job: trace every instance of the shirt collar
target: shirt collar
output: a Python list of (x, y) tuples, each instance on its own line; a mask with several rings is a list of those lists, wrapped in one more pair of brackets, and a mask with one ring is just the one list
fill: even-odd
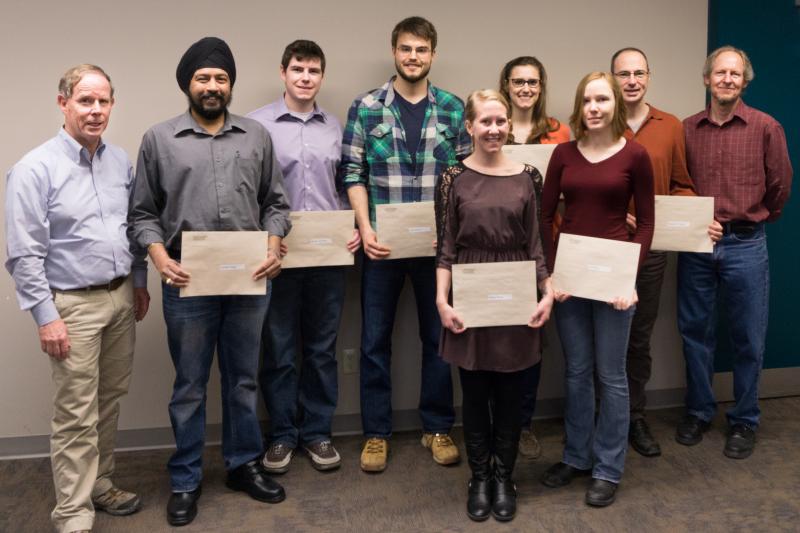
[[(201, 126), (200, 126), (191, 114), (189, 109), (184, 114), (180, 115), (173, 131), (173, 135), (176, 136), (183, 132), (190, 130), (196, 133), (204, 135), (211, 135)], [(217, 134), (220, 135), (229, 131), (235, 128), (245, 132), (247, 131), (244, 123), (239, 116), (226, 111), (225, 121), (223, 126)]]
[[(391, 106), (395, 98), (395, 92), (393, 84), (397, 76), (396, 75), (391, 77), (389, 81), (381, 87), (381, 91), (378, 96), (378, 100), (382, 102), (387, 107)], [(436, 97), (431, 83), (427, 80), (427, 93), (428, 91), (427, 99), (431, 105), (436, 105)]]
[[(300, 117), (289, 109), (285, 101), (285, 92), (275, 103), (273, 119), (276, 120), (282, 119), (290, 117), (300, 119)], [(326, 113), (321, 109), (315, 101), (313, 111), (308, 120), (310, 120), (317, 117), (325, 123), (327, 119)]]
[[(740, 98), (734, 110), (732, 117), (726, 124), (734, 120), (734, 118), (738, 118), (747, 125), (750, 117), (751, 108), (745, 104), (743, 100)], [(702, 111), (698, 122), (698, 126), (704, 122), (713, 123), (710, 118), (710, 104)]]
[[(60, 139), (63, 148), (70, 159), (76, 163), (80, 163), (82, 155), (87, 161), (92, 161), (88, 150), (84, 147), (66, 131), (63, 125), (59, 130), (57, 137)], [(99, 145), (95, 153), (96, 157), (101, 155), (105, 148), (105, 144), (101, 138)]]

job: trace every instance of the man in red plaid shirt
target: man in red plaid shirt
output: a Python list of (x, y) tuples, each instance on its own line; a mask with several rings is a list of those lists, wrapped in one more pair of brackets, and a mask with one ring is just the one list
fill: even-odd
[(741, 96), (754, 75), (751, 63), (743, 51), (726, 45), (711, 53), (705, 63), (703, 77), (710, 94), (710, 107), (684, 121), (688, 169), (699, 195), (715, 197), (715, 217), (723, 226), (723, 235), (711, 254), (683, 253), (678, 258), (678, 324), (683, 340), (687, 379), (687, 415), (677, 427), (676, 440), (683, 445), (694, 445), (700, 442), (716, 411), (712, 385), (716, 337), (714, 311), (720, 293), (722, 313), (728, 322), (732, 343), (735, 405), (726, 413), (729, 428), (724, 453), (729, 458), (744, 459), (752, 453), (755, 443), (755, 432), (759, 424), (758, 383), (764, 355), (768, 310), (769, 276), (765, 223), (777, 220), (790, 193), (792, 174), (784, 130), (774, 118), (745, 104)]

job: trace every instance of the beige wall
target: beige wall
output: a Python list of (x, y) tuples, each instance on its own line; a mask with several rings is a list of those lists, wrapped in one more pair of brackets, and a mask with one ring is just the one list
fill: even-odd
[[(0, 168), (5, 171), (26, 152), (55, 134), (62, 121), (55, 102), (57, 80), (67, 67), (84, 61), (100, 64), (112, 75), (118, 96), (106, 140), (123, 146), (134, 159), (142, 135), (149, 126), (183, 112), (186, 102), (173, 77), (178, 59), (190, 43), (205, 35), (220, 35), (232, 46), (237, 62), (238, 74), (232, 111), (243, 114), (279, 96), (278, 64), (284, 45), (296, 38), (314, 38), (326, 52), (329, 67), (319, 102), (342, 119), (354, 95), (383, 83), (392, 73), (389, 38), (393, 25), (404, 16), (419, 14), (433, 21), (439, 32), (439, 46), (431, 77), (435, 84), (463, 96), (473, 89), (495, 86), (502, 62), (518, 55), (535, 54), (546, 64), (550, 78), (549, 110), (557, 119), (567, 119), (578, 79), (589, 70), (606, 70), (611, 52), (631, 44), (647, 51), (653, 71), (650, 101), (682, 118), (702, 107), (705, 100), (699, 72), (705, 55), (707, 2), (692, 0), (564, 0), (560, 2), (463, 0), (458, 2), (408, 0), (398, 3), (343, 1), (276, 2), (272, 1), (145, 0), (68, 3), (4, 0), (0, 31), (2, 73), (5, 78)], [(48, 361), (39, 349), (34, 323), (28, 314), (19, 312), (10, 276), (0, 274), (0, 333), (4, 371), (0, 375), (0, 438), (48, 434), (52, 391)], [(174, 374), (168, 357), (157, 279), (151, 272), (152, 309), (139, 328), (133, 384), (124, 403), (120, 426), (129, 429), (169, 426), (166, 407)], [(413, 297), (404, 293), (394, 337), (394, 409), (413, 409), (417, 404), (419, 360)], [(653, 389), (669, 389), (683, 387), (683, 370), (674, 319), (674, 281), (669, 278), (655, 335)], [(358, 348), (359, 320), (357, 277), (352, 273), (339, 348)], [(559, 397), (561, 390), (561, 357), (552, 327), (540, 398)], [(341, 375), (339, 414), (358, 413), (358, 374)], [(219, 422), (218, 381), (213, 375), (209, 403), (209, 423)], [(4, 202), (4, 179), (0, 194)]]

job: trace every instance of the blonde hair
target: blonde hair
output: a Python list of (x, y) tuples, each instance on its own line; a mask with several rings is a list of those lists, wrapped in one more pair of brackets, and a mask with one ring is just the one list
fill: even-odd
[(510, 120), (511, 114), (511, 108), (507, 99), (499, 91), (492, 89), (481, 89), (483, 90), (472, 91), (467, 98), (465, 109), (465, 119), (471, 122), (475, 120), (476, 116), (476, 103), (481, 102), (496, 101), (503, 105), (506, 110), (506, 115)]
[(611, 89), (615, 100), (614, 111), (611, 124), (612, 132), (615, 139), (619, 139), (624, 133), (627, 127), (627, 118), (626, 109), (623, 103), (623, 98), (621, 90), (613, 75), (607, 72), (603, 72), (595, 71), (588, 74), (581, 80), (577, 87), (574, 104), (573, 111), (570, 117), (570, 125), (577, 141), (581, 139), (586, 135), (586, 127), (583, 120), (583, 103), (585, 91), (588, 84), (593, 81), (601, 79), (606, 81)]

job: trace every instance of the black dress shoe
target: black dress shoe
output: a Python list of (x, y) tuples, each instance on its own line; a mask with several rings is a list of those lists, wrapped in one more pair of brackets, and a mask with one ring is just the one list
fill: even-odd
[(591, 469), (584, 470), (575, 468), (560, 461), (547, 469), (542, 476), (541, 481), (545, 486), (552, 488), (562, 487), (568, 485), (574, 477), (588, 475), (591, 473)]
[(629, 433), (629, 441), (634, 450), (646, 457), (655, 457), (661, 455), (661, 450), (659, 444), (652, 435), (645, 419), (641, 418), (637, 418), (631, 422)]
[(260, 501), (270, 503), (279, 503), (285, 499), (285, 493), (283, 487), (268, 477), (261, 467), (259, 461), (253, 460), (234, 469), (228, 472), (226, 486), (234, 490), (247, 492), (252, 498)]
[(678, 443), (688, 446), (696, 445), (703, 440), (703, 433), (707, 431), (710, 427), (710, 423), (702, 420), (693, 415), (686, 415), (678, 425), (676, 430), (676, 434), (675, 438)]
[(755, 432), (752, 428), (744, 424), (735, 424), (730, 429), (727, 438), (723, 454), (729, 458), (738, 459), (744, 459), (750, 456), (754, 449), (756, 437)]
[(514, 484), (511, 480), (501, 480), (495, 478), (494, 483), (493, 499), (491, 512), (494, 518), (499, 521), (504, 522), (510, 521), (515, 517), (516, 511), (516, 488)]
[(200, 487), (190, 492), (173, 492), (170, 497), (167, 506), (167, 520), (170, 525), (175, 526), (182, 526), (191, 523), (196, 516), (197, 512), (197, 501), (201, 494), (201, 488)]
[(491, 485), (489, 480), (482, 480), (473, 478), (469, 480), (468, 489), (467, 514), (471, 520), (480, 522), (488, 519), (492, 508), (492, 502)]
[(585, 498), (586, 504), (597, 507), (604, 507), (613, 503), (615, 499), (615, 493), (617, 489), (617, 484), (609, 481), (593, 478), (587, 490)]

